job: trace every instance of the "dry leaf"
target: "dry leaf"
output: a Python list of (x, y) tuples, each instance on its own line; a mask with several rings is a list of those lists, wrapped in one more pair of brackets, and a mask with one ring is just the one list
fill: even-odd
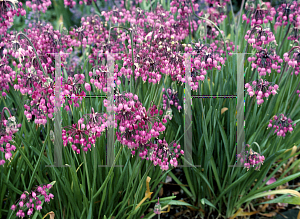
[(49, 212), (42, 218), (42, 219), (46, 218), (49, 214), (50, 215), (50, 219), (54, 219), (55, 215), (53, 211)]
[(160, 198), (163, 194), (163, 187), (162, 187), (159, 192), (159, 193)]
[(268, 217), (272, 217), (276, 216), (277, 212), (273, 211), (273, 212), (262, 214), (264, 213), (259, 213), (260, 215)]
[(151, 197), (151, 194), (154, 192), (150, 192), (150, 190), (149, 183), (151, 179), (148, 175), (146, 181), (146, 189), (145, 196), (136, 207), (135, 210), (139, 208), (144, 201), (145, 201), (148, 197), (150, 201)]
[(221, 115), (229, 109), (225, 107), (221, 109)]

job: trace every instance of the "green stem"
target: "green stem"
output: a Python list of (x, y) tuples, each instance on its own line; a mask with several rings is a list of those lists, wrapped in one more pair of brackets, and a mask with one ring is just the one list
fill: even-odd
[(253, 106), (254, 98), (252, 98), (249, 109), (245, 118), (245, 121), (247, 121), (247, 119), (251, 110), (252, 104)]
[(291, 25), (292, 24), (289, 24), (288, 29), (285, 34), (284, 38), (283, 38), (280, 46), (277, 53), (279, 53), (280, 52), (286, 38), (289, 32)]
[(96, 8), (101, 15), (101, 11), (96, 3), (97, 2), (92, 1), (93, 4)]
[(114, 26), (110, 28), (109, 33), (108, 41), (110, 44), (110, 37), (111, 29), (115, 28), (119, 28), (124, 29), (129, 32), (131, 40), (131, 48), (132, 64), (131, 66), (132, 70), (132, 77), (133, 79), (130, 84), (131, 84), (130, 88), (130, 92), (133, 93), (134, 91), (135, 73), (134, 75), (134, 62), (133, 47), (133, 40), (132, 31), (127, 28), (118, 26)]
[[(243, 8), (245, 1), (246, 0), (242, 0), (240, 11), (238, 23), (237, 27), (239, 28), (239, 26), (241, 18)], [(238, 35), (237, 32), (236, 34)]]
[(235, 33), (236, 35), (237, 33), (236, 29), (237, 31), (237, 26), (236, 25), (234, 13), (232, 3), (232, 1), (230, 0), (230, 4), (231, 8), (232, 17), (234, 25), (235, 29), (234, 27)]
[(191, 42), (191, 37), (192, 39), (191, 33), (192, 35), (191, 31), (190, 18), (189, 14), (188, 16), (189, 26), (189, 42)]
[(280, 83), (282, 78), (287, 66), (287, 62), (286, 62), (283, 70), (279, 80), (278, 82), (278, 86)]

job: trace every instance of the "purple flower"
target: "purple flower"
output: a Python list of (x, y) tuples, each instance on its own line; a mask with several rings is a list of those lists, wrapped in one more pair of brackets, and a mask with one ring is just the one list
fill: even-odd
[(48, 184), (49, 185), (39, 186), (34, 190), (29, 193), (26, 191), (22, 194), (19, 200), (17, 200), (16, 204), (12, 205), (11, 210), (15, 211), (19, 206), (19, 210), (16, 214), (17, 218), (18, 217), (24, 218), (26, 209), (27, 209), (27, 215), (30, 216), (34, 213), (34, 206), (39, 212), (42, 208), (41, 203), (40, 196), (44, 196), (46, 203), (49, 198), (53, 199), (53, 194), (49, 193), (48, 189), (50, 189), (52, 185)]

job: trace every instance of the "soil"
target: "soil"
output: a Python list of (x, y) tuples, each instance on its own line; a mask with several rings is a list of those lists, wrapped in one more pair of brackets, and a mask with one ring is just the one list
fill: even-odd
[[(187, 207), (183, 206), (171, 206), (170, 211), (167, 213), (161, 214), (160, 217), (162, 219), (198, 219), (202, 218), (199, 212), (195, 211), (190, 211)], [(183, 200), (188, 203), (192, 204), (188, 197), (178, 185), (173, 181), (166, 183), (162, 183), (164, 184), (161, 191), (159, 193), (159, 197), (161, 198), (165, 197), (172, 196), (172, 194), (176, 195), (175, 200)], [(267, 218), (284, 219), (288, 218), (289, 219), (297, 219), (297, 216), (300, 210), (299, 206), (289, 204), (286, 208), (280, 209), (276, 215), (267, 215), (270, 217), (263, 216), (259, 214), (253, 215), (247, 218), (252, 219), (262, 219)], [(187, 185), (187, 181), (184, 174), (182, 168), (176, 168), (172, 170), (175, 175), (182, 183), (182, 184)], [(276, 204), (270, 204), (264, 213), (267, 214), (276, 210)], [(300, 181), (300, 177), (299, 177), (289, 182), (289, 185), (299, 185)], [(213, 212), (210, 216), (204, 218), (214, 219), (218, 218), (218, 212)], [(149, 210), (148, 208), (149, 212), (153, 211), (154, 203)], [(154, 219), (158, 219), (159, 217), (155, 215)], [(223, 217), (219, 217), (220, 219)], [(243, 217), (238, 217), (241, 218)]]

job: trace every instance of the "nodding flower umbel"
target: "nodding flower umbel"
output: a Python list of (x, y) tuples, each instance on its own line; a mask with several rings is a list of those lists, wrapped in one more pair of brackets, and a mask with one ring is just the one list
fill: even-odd
[(32, 8), (33, 11), (43, 11), (41, 12), (45, 13), (47, 9), (51, 4), (51, 0), (33, 0), (29, 1), (26, 1), (26, 6), (30, 8)]
[(22, 2), (18, 2), (17, 0), (1, 0), (0, 3), (0, 21), (1, 25), (0, 31), (0, 35), (5, 34), (8, 28), (13, 21), (13, 18), (15, 15), (20, 16), (25, 16), (26, 14), (26, 10), (22, 8)]
[[(240, 158), (240, 162), (243, 163), (244, 163), (244, 168), (247, 168), (247, 172), (251, 167), (252, 166), (253, 168), (256, 164), (258, 166), (254, 169), (257, 170), (259, 170), (265, 159), (265, 157), (256, 152), (252, 150), (251, 146), (248, 143), (247, 145), (246, 143), (245, 148), (247, 147), (246, 151), (244, 148), (243, 150), (239, 155), (238, 153), (237, 157)], [(249, 148), (249, 152), (248, 150)]]
[(290, 21), (292, 22), (295, 17), (298, 13), (297, 8), (298, 10), (298, 5), (297, 1), (287, 1), (285, 0), (285, 3), (282, 4), (277, 8), (278, 16), (276, 19), (276, 22), (274, 26), (275, 30), (276, 30), (278, 26), (287, 25), (289, 20)]
[[(254, 95), (256, 95), (258, 105), (262, 104), (264, 102), (263, 98), (267, 98), (267, 100), (270, 94), (276, 95), (278, 89), (278, 85), (277, 84), (273, 85), (271, 84), (275, 84), (262, 79), (259, 79), (261, 80), (251, 82), (250, 84), (248, 83), (245, 84), (245, 88), (247, 88), (247, 91), (251, 98)], [(251, 84), (253, 85), (250, 85)]]
[(98, 0), (83, 0), (84, 3), (88, 5), (91, 5), (93, 1), (96, 2)]
[(261, 25), (255, 25), (255, 26), (250, 29), (252, 30), (248, 30), (245, 36), (245, 40), (256, 49), (258, 50), (262, 50), (264, 46), (272, 42), (276, 44), (275, 36), (274, 35), (270, 30), (271, 29), (267, 28), (263, 29)]
[(255, 0), (249, 0), (246, 2), (245, 9), (248, 11), (247, 14), (243, 14), (242, 17), (243, 20), (246, 20), (247, 24), (251, 22), (251, 26), (258, 25), (272, 21), (276, 14), (276, 11), (274, 7), (271, 7), (271, 6), (270, 2), (263, 2), (260, 6), (260, 4), (255, 5)]
[(281, 72), (279, 63), (282, 63), (283, 61), (276, 53), (274, 48), (270, 48), (272, 49), (263, 49), (259, 51), (256, 53), (256, 57), (249, 57), (248, 60), (250, 62), (252, 61), (253, 63), (251, 64), (252, 68), (253, 69), (257, 68), (258, 71), (260, 76), (265, 76), (267, 72), (268, 73), (271, 74), (271, 69), (273, 69), (277, 71), (279, 73)]
[(182, 107), (182, 106), (179, 105), (179, 100), (177, 91), (173, 89), (170, 87), (171, 88), (167, 88), (166, 92), (164, 87), (162, 91), (164, 92), (163, 97), (163, 108), (165, 111), (168, 107), (168, 109), (173, 105), (177, 108), (179, 112)]
[(291, 75), (293, 75), (293, 73), (297, 76), (299, 74), (300, 68), (299, 70), (300, 64), (300, 46), (296, 46), (292, 48), (288, 53), (284, 53), (283, 58), (284, 56), (284, 60), (292, 69), (293, 67), (293, 72), (292, 70)]
[(50, 199), (51, 199), (55, 198), (53, 194), (49, 193), (49, 189), (51, 189), (53, 185), (49, 184), (45, 184), (47, 185), (42, 185), (38, 186), (33, 190), (30, 193), (26, 191), (24, 191), (20, 198), (16, 202), (16, 203), (11, 206), (11, 211), (16, 211), (16, 209), (20, 209), (19, 210), (16, 214), (17, 217), (25, 218), (25, 211), (27, 211), (27, 215), (30, 217), (34, 212), (34, 208), (35, 209), (39, 212), (42, 208), (42, 202), (38, 196), (43, 196), (46, 203), (50, 203)]
[[(0, 151), (3, 153), (5, 153), (5, 158), (6, 160), (10, 160), (12, 156), (12, 151), (15, 151), (16, 147), (8, 142), (13, 142), (13, 135), (18, 131), (21, 126), (21, 124), (17, 124), (16, 119), (13, 115), (12, 117), (10, 110), (6, 107), (5, 106), (2, 110), (1, 114), (0, 127)], [(9, 114), (9, 117), (6, 121), (4, 113), (6, 110)], [(0, 166), (5, 164), (5, 160), (1, 159), (0, 160)]]
[(96, 123), (94, 123), (89, 120), (87, 124), (84, 124), (85, 120), (86, 119), (82, 118), (78, 120), (78, 123), (74, 124), (71, 126), (67, 126), (63, 128), (62, 133), (63, 144), (66, 148), (68, 141), (71, 145), (73, 150), (79, 155), (81, 151), (80, 146), (84, 152), (86, 152), (91, 149), (91, 145), (92, 143), (95, 147), (96, 138), (101, 136), (101, 134), (105, 131), (106, 125), (106, 123), (104, 122), (100, 124)]
[(64, 0), (64, 5), (70, 8), (72, 8), (76, 5), (76, 1), (72, 0)]
[(292, 133), (293, 129), (292, 126), (296, 126), (296, 122), (294, 125), (292, 125), (293, 121), (289, 118), (283, 114), (278, 115), (280, 116), (275, 115), (269, 122), (268, 127), (267, 129), (271, 128), (275, 128), (274, 134), (275, 133), (277, 133), (277, 136), (281, 137), (285, 137), (287, 132), (288, 132)]
[[(299, 28), (300, 26), (294, 26), (292, 29), (292, 30), (290, 34), (287, 38), (289, 40), (294, 41), (298, 41), (300, 36), (299, 32)], [(300, 16), (298, 16), (299, 17), (300, 19)]]

